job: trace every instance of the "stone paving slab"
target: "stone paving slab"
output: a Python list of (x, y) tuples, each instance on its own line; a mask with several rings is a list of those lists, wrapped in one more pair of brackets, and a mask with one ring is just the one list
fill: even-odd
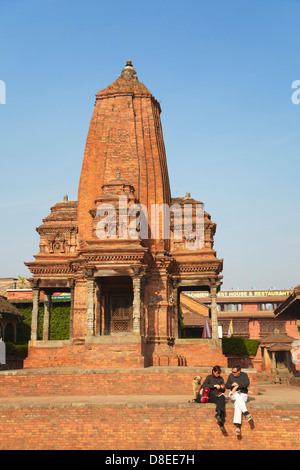
[[(213, 403), (203, 404), (189, 403), (192, 398), (190, 395), (129, 395), (116, 395), (66, 396), (44, 396), (2, 397), (0, 399), (0, 409), (9, 408), (27, 407), (32, 408), (38, 407), (73, 406), (77, 407), (82, 406), (105, 406), (109, 405), (120, 406), (157, 406), (170, 407), (174, 406), (189, 407), (202, 406), (211, 407), (215, 407)], [(279, 385), (264, 385), (261, 389), (258, 395), (249, 397), (249, 407), (256, 408), (274, 407), (291, 408), (300, 409), (300, 388), (298, 387)], [(233, 405), (228, 398), (227, 405), (230, 409)]]
[[(33, 368), (29, 368), (6, 370), (0, 371), (0, 375), (7, 376), (53, 375), (70, 375), (68, 374), (76, 375), (87, 374), (92, 375), (97, 374), (99, 375), (108, 373), (113, 374), (142, 373), (146, 375), (150, 373), (165, 374), (165, 373), (172, 374), (181, 373), (188, 374), (193, 373), (196, 375), (206, 375), (211, 373), (211, 367), (204, 366), (198, 367), (162, 366), (149, 366), (151, 367), (129, 368), (100, 368), (66, 367)], [(241, 369), (247, 371), (248, 374), (257, 373), (256, 369), (250, 368), (245, 369)], [(231, 368), (227, 368), (223, 367), (221, 371), (225, 374), (231, 372)]]

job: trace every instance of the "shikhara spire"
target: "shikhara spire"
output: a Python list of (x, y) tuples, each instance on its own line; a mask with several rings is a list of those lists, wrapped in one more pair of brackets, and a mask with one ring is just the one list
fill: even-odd
[[(93, 227), (89, 212), (96, 209), (94, 201), (99, 201), (103, 196), (108, 197), (107, 192), (111, 182), (116, 178), (116, 174), (121, 173), (123, 180), (129, 183), (136, 202), (143, 204), (146, 208), (150, 208), (151, 204), (170, 204), (171, 198), (166, 155), (160, 118), (160, 105), (145, 85), (138, 81), (132, 63), (129, 59), (126, 65), (118, 79), (97, 94), (94, 112), (91, 120), (81, 174), (78, 196), (78, 224), (80, 240), (84, 245), (93, 238)], [(169, 249), (169, 245), (162, 242), (165, 249)]]

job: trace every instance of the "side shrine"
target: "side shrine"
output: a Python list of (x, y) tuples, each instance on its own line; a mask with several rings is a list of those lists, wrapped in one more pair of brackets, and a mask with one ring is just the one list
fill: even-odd
[[(51, 212), (37, 229), (40, 236), (40, 250), (34, 261), (25, 263), (32, 274), (33, 303), (31, 337), (28, 357), (24, 364), (25, 368), (66, 366), (101, 367), (198, 366), (227, 365), (218, 336), (217, 295), (221, 285), (223, 260), (218, 259), (213, 248), (216, 225), (202, 208), (204, 204), (191, 198), (189, 193), (180, 198), (171, 198), (167, 163), (160, 117), (161, 109), (159, 103), (138, 79), (130, 60), (126, 65), (118, 79), (97, 94), (87, 138), (78, 191), (78, 201), (70, 201), (66, 197), (51, 208)], [(209, 291), (212, 338), (188, 339), (180, 338), (180, 292), (193, 291)], [(49, 341), (49, 330), (51, 323), (51, 297), (54, 292), (67, 292), (71, 294), (71, 306), (69, 339), (64, 341)], [(44, 314), (42, 339), (38, 337), (39, 311), (39, 295), (44, 292)], [(197, 225), (199, 218), (201, 223), (198, 238)], [(189, 221), (191, 230), (185, 230)]]

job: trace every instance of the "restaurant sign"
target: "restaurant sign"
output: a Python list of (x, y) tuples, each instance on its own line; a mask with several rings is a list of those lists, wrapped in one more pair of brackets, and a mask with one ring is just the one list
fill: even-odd
[[(272, 290), (256, 291), (252, 290), (250, 291), (221, 291), (217, 293), (217, 298), (224, 297), (263, 297), (284, 296), (289, 296), (292, 292), (288, 290)], [(205, 291), (206, 292), (185, 292), (191, 297), (206, 297), (210, 296), (210, 293)]]

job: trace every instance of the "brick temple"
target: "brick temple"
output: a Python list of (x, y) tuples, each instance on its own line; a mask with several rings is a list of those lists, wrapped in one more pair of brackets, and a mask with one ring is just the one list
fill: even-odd
[[(209, 214), (203, 211), (203, 238), (201, 244), (185, 235), (178, 236), (177, 224), (189, 213), (191, 227), (195, 227), (196, 209), (203, 204), (189, 195), (178, 198), (171, 197), (168, 169), (160, 116), (160, 104), (138, 78), (130, 60), (118, 79), (97, 94), (87, 138), (78, 191), (78, 201), (69, 201), (67, 196), (51, 208), (51, 212), (36, 230), (40, 236), (39, 252), (34, 261), (25, 263), (32, 274), (33, 305), (31, 335), (28, 358), (24, 367), (74, 366), (89, 367), (147, 367), (153, 365), (175, 366), (180, 365), (194, 366), (227, 365), (218, 336), (217, 293), (220, 289), (223, 260), (217, 258), (214, 248), (214, 237), (216, 226)], [(180, 337), (180, 314), (179, 303), (180, 293), (192, 290), (209, 292), (210, 304), (209, 314), (212, 333), (211, 339), (185, 339)], [(49, 341), (49, 331), (51, 324), (51, 297), (55, 291), (71, 293), (70, 329), (68, 341)], [(176, 208), (176, 218), (170, 210), (170, 223), (165, 232), (161, 222), (163, 213), (153, 211), (153, 207)], [(38, 336), (39, 304), (41, 292), (44, 300), (43, 337)]]

